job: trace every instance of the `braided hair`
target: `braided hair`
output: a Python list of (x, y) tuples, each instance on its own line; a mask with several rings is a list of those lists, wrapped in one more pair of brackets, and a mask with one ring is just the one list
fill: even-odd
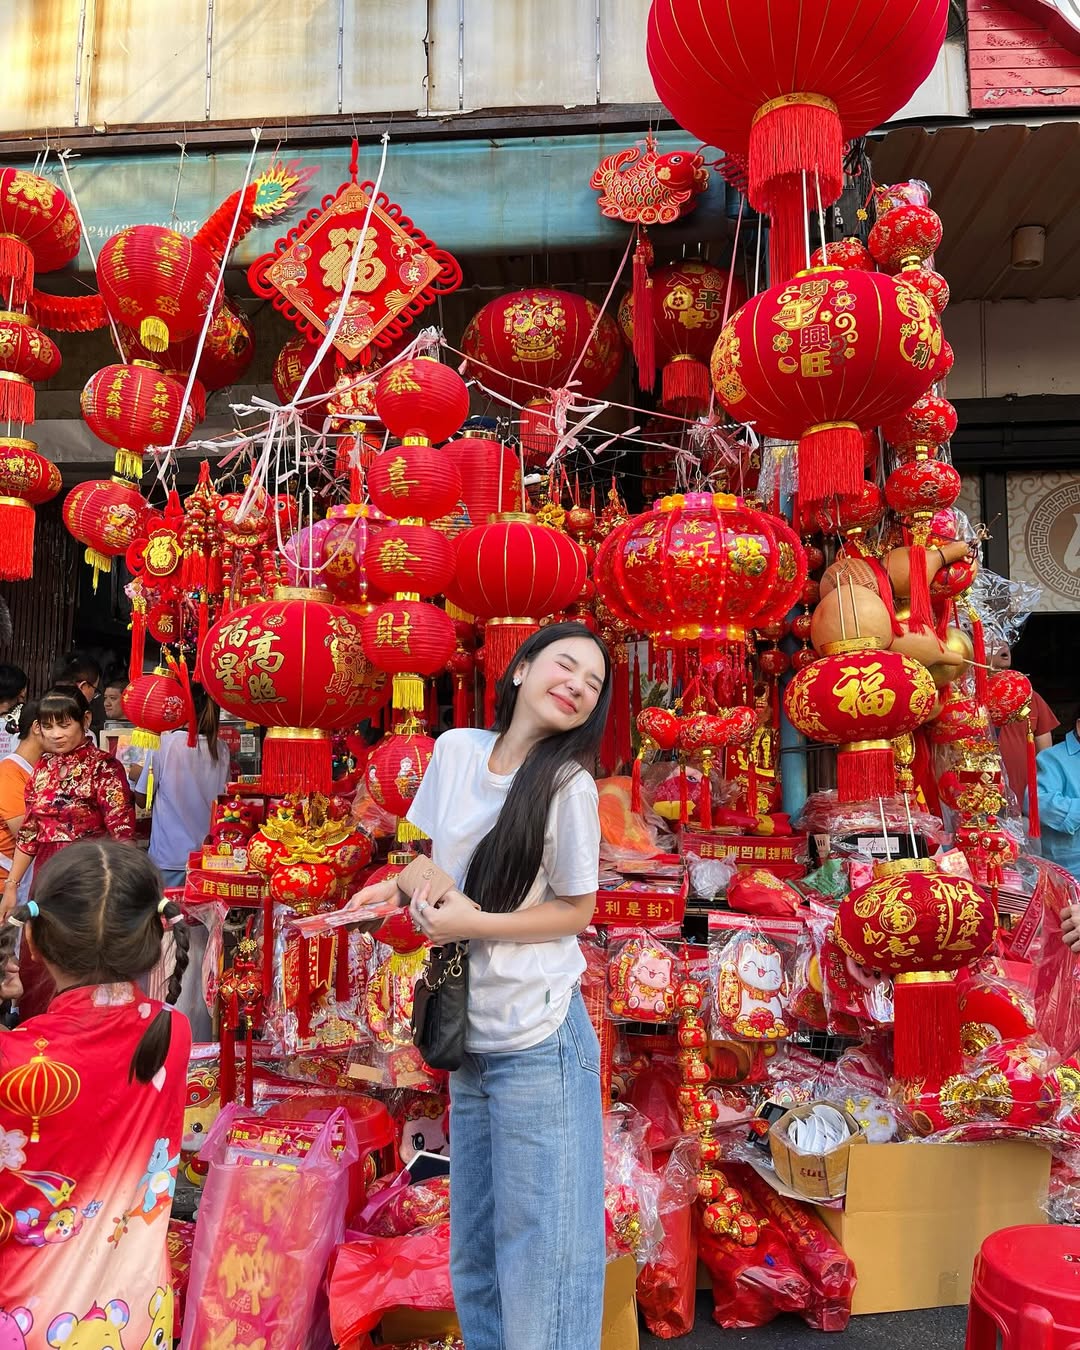
[[(168, 932), (173, 936), (175, 960), (166, 995), (171, 1005), (178, 999), (189, 958), (189, 935), (178, 905), (163, 901), (162, 876), (144, 852), (128, 844), (102, 838), (73, 843), (52, 857), (35, 877), (32, 902), (15, 908), (13, 919), (29, 926), (34, 948), (40, 957), (73, 979), (69, 987), (134, 981), (150, 972), (162, 958), (163, 939)], [(129, 1078), (148, 1084), (166, 1061), (171, 1038), (172, 1014), (163, 1009), (150, 1023), (134, 1052), (129, 1068)]]

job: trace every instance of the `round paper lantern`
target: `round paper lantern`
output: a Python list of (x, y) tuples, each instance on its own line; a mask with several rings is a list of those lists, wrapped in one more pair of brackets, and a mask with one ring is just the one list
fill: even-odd
[[(365, 552), (370, 543), (387, 524), (386, 518), (375, 508), (366, 504), (349, 504), (331, 508), (328, 518), (329, 527), (323, 539), (321, 584), (326, 585), (340, 603), (357, 606), (363, 614), (370, 610), (373, 600), (364, 561)], [(382, 598), (376, 593), (374, 603)]]
[(78, 541), (86, 546), (84, 560), (94, 569), (93, 584), (96, 591), (99, 573), (111, 571), (112, 558), (124, 555), (132, 543), (144, 533), (149, 506), (135, 487), (123, 478), (115, 477), (108, 480), (93, 480), (79, 484), (71, 490), (64, 502), (63, 517), (66, 528)]
[(82, 391), (80, 402), (84, 420), (97, 437), (121, 451), (116, 460), (117, 471), (131, 477), (142, 477), (142, 456), (150, 446), (171, 444), (179, 423), (179, 440), (187, 440), (195, 426), (195, 412), (190, 402), (184, 409), (185, 386), (151, 363), (136, 362), (132, 364), (106, 366), (92, 375)]
[(54, 342), (34, 325), (28, 315), (4, 311), (0, 315), (0, 421), (26, 423), (34, 420), (35, 410), (34, 382), (50, 379), (59, 370), (61, 363), (60, 353)]
[(269, 729), (263, 747), (263, 787), (268, 793), (329, 792), (333, 780), (329, 731), (354, 725), (381, 707), (388, 693), (386, 677), (366, 660), (356, 618), (347, 610), (329, 602), (329, 592), (279, 587), (271, 600), (232, 611), (211, 628), (201, 649), (203, 682), (210, 696), (225, 710)]
[[(275, 360), (271, 377), (275, 392), (283, 405), (290, 404), (296, 396), (305, 373), (313, 363), (319, 347), (302, 336), (295, 336), (284, 343)], [(328, 399), (336, 384), (338, 372), (335, 362), (335, 353), (332, 348), (314, 370), (304, 389), (300, 409), (301, 420), (313, 431), (321, 432), (328, 415)]]
[(365, 653), (375, 667), (393, 675), (393, 705), (395, 709), (421, 712), (424, 708), (424, 677), (435, 675), (447, 666), (455, 650), (456, 636), (453, 620), (438, 606), (416, 600), (397, 599), (381, 604), (362, 620), (361, 629)]
[(374, 587), (385, 594), (412, 593), (425, 597), (441, 594), (453, 577), (455, 564), (454, 545), (443, 535), (427, 526), (393, 523), (385, 526), (369, 544), (363, 556), (363, 569)]
[[(247, 371), (255, 355), (255, 340), (253, 322), (235, 301), (226, 295), (219, 312), (210, 325), (197, 368), (199, 382), (208, 390), (215, 391), (237, 383)], [(169, 344), (164, 352), (156, 353), (143, 346), (133, 330), (119, 326), (122, 359), (129, 363), (141, 360), (150, 361), (168, 373), (186, 380), (195, 358), (199, 332)], [(276, 390), (279, 376), (276, 364), (273, 375)]]
[(836, 494), (858, 494), (864, 477), (864, 431), (907, 408), (929, 388), (942, 344), (941, 324), (921, 295), (884, 274), (818, 267), (798, 274), (786, 285), (773, 287), (751, 298), (727, 323), (713, 351), (712, 370), (717, 396), (732, 418), (753, 423), (758, 435), (799, 442), (799, 491), (802, 502), (820, 502)]
[(418, 518), (425, 521), (435, 520), (452, 512), (460, 502), (462, 489), (461, 477), (454, 462), (446, 453), (421, 443), (404, 445), (383, 451), (369, 467), (367, 479), (368, 490), (375, 508), (391, 519)]
[(962, 485), (959, 473), (950, 464), (934, 459), (917, 459), (900, 465), (889, 474), (885, 486), (886, 499), (890, 507), (899, 514), (928, 517), (938, 510), (952, 505), (959, 497)]
[(452, 368), (428, 356), (394, 363), (381, 374), (376, 385), (375, 403), (378, 416), (391, 434), (399, 439), (416, 438), (428, 442), (443, 442), (459, 430), (469, 413), (469, 394), (464, 379)]
[(188, 721), (191, 710), (184, 690), (178, 678), (165, 667), (159, 666), (151, 673), (142, 675), (127, 685), (122, 694), (123, 716), (135, 726), (132, 738), (133, 744), (150, 748), (159, 748), (162, 733), (179, 729)]
[[(785, 690), (785, 711), (794, 727), (812, 740), (838, 745), (837, 770), (838, 795), (840, 802), (867, 801), (879, 796), (892, 796), (895, 790), (892, 740), (924, 723), (936, 702), (936, 687), (926, 667), (895, 652), (881, 650), (861, 638), (858, 650), (830, 650), (818, 661), (795, 674)], [(840, 649), (850, 644), (835, 643)]]
[(0, 437), (0, 580), (21, 580), (32, 576), (35, 527), (34, 507), (54, 498), (63, 483), (57, 466), (38, 453), (36, 443), (24, 438)]
[(823, 205), (830, 205), (842, 192), (844, 142), (866, 135), (903, 106), (932, 70), (946, 33), (947, 0), (855, 0), (840, 9), (828, 0), (805, 0), (795, 9), (790, 0), (763, 0), (752, 4), (705, 6), (698, 0), (654, 0), (649, 16), (646, 55), (658, 96), (677, 122), (703, 142), (746, 157), (750, 205), (771, 216), (773, 275), (787, 279), (805, 259), (803, 237), (805, 212), (816, 205), (818, 192)]
[(26, 170), (9, 167), (0, 170), (0, 293), (8, 295), (11, 305), (24, 305), (31, 297), (35, 272), (49, 272), (61, 268), (78, 256), (81, 240), (81, 230), (75, 209), (62, 190), (47, 180)]
[(221, 291), (216, 289), (218, 266), (214, 256), (203, 245), (175, 231), (154, 225), (138, 225), (125, 228), (108, 239), (98, 255), (97, 274), (99, 291), (111, 317), (136, 329), (141, 345), (155, 353), (164, 352), (171, 341), (181, 339), (200, 329), (209, 308), (216, 314), (221, 306)]
[[(400, 818), (407, 814), (434, 751), (434, 740), (423, 732), (414, 720), (402, 723), (376, 745), (370, 755), (366, 772), (367, 788), (374, 801), (387, 812)], [(399, 829), (399, 839), (422, 837), (422, 832), (402, 821), (403, 829)]]
[[(709, 365), (712, 349), (723, 325), (730, 278), (732, 295), (726, 309), (730, 315), (746, 301), (746, 287), (738, 275), (700, 260), (687, 259), (655, 269), (650, 273), (654, 338), (658, 359), (663, 362), (661, 404), (689, 415), (706, 409), (710, 398)], [(628, 343), (633, 347), (636, 316), (633, 292), (627, 292), (619, 309), (619, 320)]]
[(942, 237), (942, 223), (936, 212), (927, 206), (909, 204), (888, 211), (879, 217), (869, 234), (869, 249), (878, 265), (892, 271), (920, 265), (932, 256), (940, 245)]
[(338, 873), (329, 861), (287, 861), (279, 858), (270, 872), (268, 886), (270, 895), (275, 902), (287, 906), (296, 914), (302, 917), (337, 907)]
[(943, 1077), (960, 1069), (960, 1023), (954, 972), (981, 957), (993, 941), (998, 916), (990, 897), (966, 879), (941, 873), (931, 860), (909, 859), (877, 864), (872, 883), (854, 890), (841, 902), (833, 934), (844, 953), (866, 968), (886, 972), (894, 977), (896, 1019), (894, 1045), (896, 1075), (902, 1079)]
[(540, 620), (565, 609), (580, 595), (586, 572), (584, 555), (579, 545), (559, 530), (538, 523), (535, 517), (524, 513), (508, 513), (493, 522), (468, 529), (456, 541), (457, 571), (446, 593), (451, 603), (485, 623), (484, 666), (489, 707), (493, 707), (495, 685), (521, 642), (539, 627)]
[(511, 449), (481, 431), (466, 430), (460, 439), (447, 443), (443, 452), (457, 467), (462, 483), (461, 495), (472, 525), (486, 524), (493, 515), (519, 509), (521, 504), (521, 472), (519, 459)]

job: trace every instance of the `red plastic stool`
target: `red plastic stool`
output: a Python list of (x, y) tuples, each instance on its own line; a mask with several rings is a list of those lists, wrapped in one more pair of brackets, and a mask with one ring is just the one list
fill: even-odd
[(1080, 1231), (1070, 1226), (1016, 1226), (989, 1235), (975, 1260), (965, 1350), (995, 1350), (999, 1331), (1004, 1350), (1080, 1350)]

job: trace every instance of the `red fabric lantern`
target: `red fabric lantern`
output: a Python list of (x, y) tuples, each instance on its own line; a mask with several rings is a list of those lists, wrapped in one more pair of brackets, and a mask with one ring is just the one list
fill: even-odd
[(26, 423), (34, 420), (35, 401), (33, 382), (50, 379), (61, 367), (60, 351), (49, 337), (34, 326), (29, 315), (0, 311), (0, 421)]
[[(892, 740), (922, 724), (930, 716), (937, 698), (936, 686), (926, 667), (895, 652), (878, 650), (860, 638), (858, 650), (828, 652), (820, 659), (795, 674), (784, 693), (785, 712), (794, 727), (812, 740), (839, 745), (837, 768), (838, 798), (842, 802), (871, 800), (879, 796), (892, 796), (895, 790)], [(854, 644), (836, 643), (841, 648)]]
[(993, 726), (1000, 727), (1027, 714), (1034, 693), (1031, 682), (1026, 675), (1014, 670), (1002, 670), (991, 675), (988, 682), (988, 701), (987, 706)]
[(538, 523), (532, 515), (510, 512), (494, 522), (467, 530), (457, 539), (457, 574), (447, 590), (448, 600), (486, 624), (484, 667), (489, 705), (493, 702), (495, 685), (520, 643), (539, 627), (540, 619), (562, 611), (579, 596), (586, 574), (584, 554), (579, 546), (563, 532)]
[[(704, 261), (688, 259), (655, 269), (650, 275), (655, 348), (659, 360), (663, 362), (661, 404), (688, 415), (707, 409), (711, 390), (708, 366), (714, 344), (723, 326), (725, 311), (731, 315), (746, 301), (746, 290), (741, 278)], [(628, 343), (634, 346), (637, 317), (633, 292), (628, 292), (619, 309), (619, 320)], [(731, 302), (726, 302), (731, 277)]]
[(799, 440), (799, 492), (802, 503), (820, 502), (835, 494), (857, 494), (863, 479), (863, 431), (906, 409), (929, 388), (942, 343), (941, 324), (921, 295), (884, 274), (825, 268), (799, 273), (787, 286), (775, 286), (755, 296), (734, 315), (719, 338), (712, 359), (713, 380), (720, 401), (733, 418), (753, 423), (758, 434), (784, 440)]
[(393, 523), (386, 526), (368, 546), (363, 558), (364, 569), (372, 584), (384, 594), (411, 593), (426, 597), (442, 593), (453, 577), (455, 562), (454, 546), (444, 535), (426, 526)]
[(10, 305), (24, 305), (31, 297), (35, 272), (48, 272), (61, 268), (78, 255), (81, 239), (81, 230), (74, 207), (60, 189), (42, 177), (23, 169), (9, 167), (0, 169), (0, 292)]
[(369, 609), (372, 602), (364, 560), (365, 552), (371, 541), (386, 524), (386, 520), (379, 511), (367, 505), (350, 504), (331, 508), (327, 518), (333, 522), (323, 536), (321, 546), (322, 580), (339, 602)]
[(856, 493), (832, 497), (818, 508), (814, 517), (817, 527), (827, 534), (839, 534), (843, 536), (858, 535), (877, 526), (885, 515), (885, 503), (881, 491), (876, 484), (864, 479)]
[(898, 1078), (938, 1080), (960, 1068), (960, 1020), (954, 972), (981, 957), (993, 942), (997, 913), (989, 897), (965, 878), (941, 874), (931, 860), (900, 860), (876, 865), (874, 881), (851, 892), (840, 904), (834, 932), (840, 949), (866, 968), (888, 972), (895, 979), (895, 1070)]
[(391, 434), (400, 439), (418, 437), (430, 442), (443, 442), (459, 430), (469, 413), (469, 394), (464, 380), (453, 368), (432, 358), (418, 358), (395, 363), (381, 374), (376, 386), (375, 402), (378, 415)]
[(63, 517), (66, 528), (81, 543), (86, 544), (85, 561), (94, 568), (94, 587), (96, 591), (99, 573), (111, 571), (112, 558), (124, 555), (132, 543), (144, 533), (150, 507), (132, 484), (118, 476), (107, 480), (93, 480), (79, 484), (68, 494), (63, 507)]
[(38, 453), (35, 442), (23, 438), (0, 437), (0, 580), (21, 580), (32, 576), (35, 526), (34, 507), (54, 498), (63, 483), (57, 466)]
[[(422, 732), (415, 721), (404, 721), (374, 747), (369, 758), (366, 773), (368, 791), (376, 803), (389, 813), (402, 818), (407, 814), (428, 766), (434, 749), (434, 740)], [(420, 831), (403, 821), (399, 827), (399, 839), (423, 837)]]
[(190, 706), (187, 695), (179, 679), (165, 667), (158, 667), (151, 673), (140, 676), (125, 688), (122, 695), (123, 715), (136, 727), (131, 740), (137, 745), (152, 748), (159, 747), (161, 734), (181, 728), (189, 718)]
[(677, 121), (701, 141), (747, 158), (748, 197), (752, 206), (771, 215), (773, 230), (770, 253), (775, 277), (787, 279), (803, 261), (803, 217), (820, 196), (823, 206), (834, 202), (843, 188), (843, 144), (876, 128), (905, 104), (931, 71), (946, 34), (947, 0), (855, 0), (840, 9), (828, 0), (805, 0), (796, 10), (790, 0), (767, 0), (745, 5), (703, 6), (699, 0), (653, 0), (649, 18), (646, 55), (658, 96)]
[(384, 451), (377, 457), (368, 470), (368, 489), (373, 503), (384, 515), (392, 519), (418, 518), (427, 521), (435, 520), (452, 512), (460, 501), (462, 488), (460, 475), (453, 461), (446, 453), (421, 443), (404, 445)]
[(886, 500), (891, 508), (900, 514), (929, 516), (935, 511), (953, 505), (961, 493), (961, 478), (956, 469), (942, 460), (914, 460), (900, 465), (890, 473), (885, 485)]
[(927, 206), (910, 204), (889, 210), (878, 218), (869, 235), (869, 249), (879, 266), (893, 271), (922, 264), (935, 253), (942, 240), (942, 223), (936, 212)]
[(462, 487), (462, 498), (472, 525), (487, 524), (490, 516), (519, 509), (521, 504), (521, 472), (518, 457), (511, 449), (480, 431), (466, 430), (461, 439), (449, 442), (443, 450), (459, 470)]
[(418, 713), (424, 711), (424, 692), (423, 677), (437, 674), (447, 666), (455, 649), (456, 637), (453, 620), (440, 608), (426, 602), (397, 599), (380, 605), (362, 620), (361, 629), (365, 653), (374, 666), (393, 675), (393, 707)]
[[(214, 391), (237, 383), (247, 371), (255, 355), (255, 335), (252, 321), (234, 300), (226, 295), (219, 312), (208, 329), (197, 371), (199, 381), (207, 390)], [(121, 358), (129, 363), (144, 360), (149, 361), (175, 377), (180, 377), (185, 381), (191, 370), (198, 342), (198, 332), (179, 341), (171, 342), (164, 352), (156, 353), (143, 346), (133, 330), (120, 326)], [(278, 369), (275, 364), (273, 379), (277, 390)]]
[(924, 395), (909, 408), (899, 415), (883, 423), (882, 431), (886, 439), (896, 450), (911, 454), (916, 452), (919, 446), (940, 446), (948, 443), (956, 430), (958, 419), (955, 407), (946, 399), (931, 392)]
[(209, 630), (202, 652), (203, 683), (211, 697), (224, 709), (270, 729), (264, 742), (262, 783), (268, 793), (329, 792), (332, 780), (330, 730), (349, 727), (381, 708), (389, 692), (385, 675), (367, 662), (354, 614), (329, 602), (328, 592), (279, 587), (272, 600), (232, 611)]
[[(897, 280), (918, 290), (929, 302), (935, 313), (940, 315), (947, 306), (950, 298), (950, 288), (948, 282), (940, 273), (926, 266), (905, 269), (897, 275)], [(946, 371), (939, 374), (937, 378), (942, 378)]]
[[(137, 362), (133, 364), (107, 366), (93, 374), (82, 391), (80, 402), (84, 419), (95, 435), (119, 451), (116, 461), (117, 471), (131, 477), (142, 477), (142, 456), (150, 446), (171, 444), (184, 404), (185, 386), (151, 363)], [(195, 413), (189, 401), (180, 428), (180, 440), (187, 440), (195, 426)]]
[[(271, 377), (276, 394), (283, 405), (291, 403), (297, 392), (304, 374), (312, 364), (319, 346), (298, 335), (284, 343), (275, 360)], [(308, 427), (317, 432), (321, 431), (328, 412), (327, 401), (336, 384), (338, 373), (332, 348), (313, 372), (304, 390), (301, 409), (301, 418)]]
[(828, 243), (823, 248), (819, 246), (811, 253), (810, 263), (812, 267), (830, 265), (848, 269), (871, 271), (875, 268), (874, 259), (864, 243), (856, 237), (846, 237), (840, 240)]
[(140, 343), (152, 352), (165, 352), (170, 342), (183, 338), (199, 329), (209, 308), (216, 316), (221, 304), (221, 290), (215, 288), (219, 266), (209, 250), (182, 234), (156, 225), (137, 225), (126, 228), (107, 240), (98, 256), (97, 275), (100, 292), (111, 317), (137, 329)]

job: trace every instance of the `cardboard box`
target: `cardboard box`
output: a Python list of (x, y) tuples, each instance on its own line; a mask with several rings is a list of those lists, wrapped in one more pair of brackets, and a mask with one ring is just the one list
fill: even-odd
[(858, 1280), (852, 1310), (857, 1315), (967, 1304), (975, 1257), (985, 1237), (1003, 1227), (1045, 1223), (1050, 1161), (1049, 1152), (1031, 1143), (1003, 1141), (979, 1144), (870, 1144), (850, 1151), (845, 1209), (818, 1207), (817, 1212), (855, 1263)]
[(788, 1122), (811, 1115), (815, 1104), (811, 1103), (788, 1111), (769, 1128), (770, 1151), (777, 1176), (782, 1183), (803, 1198), (811, 1201), (835, 1199), (844, 1196), (848, 1186), (849, 1158), (854, 1146), (866, 1143), (865, 1133), (850, 1114), (837, 1107), (851, 1130), (851, 1136), (826, 1153), (812, 1155), (798, 1152), (791, 1145), (786, 1132)]
[[(639, 1350), (639, 1334), (636, 1301), (636, 1264), (632, 1256), (623, 1256), (607, 1264), (605, 1282), (601, 1350)], [(391, 1343), (444, 1336), (460, 1331), (453, 1311), (425, 1311), (400, 1308), (387, 1311), (381, 1322), (380, 1333), (384, 1341)]]

